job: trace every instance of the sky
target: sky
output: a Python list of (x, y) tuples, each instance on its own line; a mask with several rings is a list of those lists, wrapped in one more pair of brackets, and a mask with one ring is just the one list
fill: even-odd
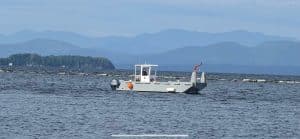
[(91, 36), (99, 36), (120, 35), (129, 36), (148, 32), (156, 32), (167, 29), (184, 29), (193, 31), (208, 32), (224, 32), (236, 30), (245, 30), (255, 32), (261, 32), (266, 34), (293, 37), (300, 39), (300, 0), (0, 0), (0, 34), (9, 34), (20, 31), (25, 30), (44, 31), (48, 30), (55, 31), (69, 31)]

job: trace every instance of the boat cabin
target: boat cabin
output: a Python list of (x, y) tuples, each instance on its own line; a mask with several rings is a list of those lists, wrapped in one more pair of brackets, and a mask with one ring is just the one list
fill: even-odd
[(135, 65), (135, 71), (134, 76), (135, 74), (134, 78), (135, 76), (134, 80), (135, 82), (148, 83), (156, 81), (156, 74), (158, 65), (146, 64), (139, 64)]

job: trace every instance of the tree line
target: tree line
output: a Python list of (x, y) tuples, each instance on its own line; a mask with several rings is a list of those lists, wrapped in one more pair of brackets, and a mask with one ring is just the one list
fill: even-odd
[(79, 56), (68, 55), (60, 56), (52, 56), (54, 55), (48, 56), (41, 56), (37, 54), (26, 53), (24, 54), (15, 54), (11, 55), (7, 58), (0, 58), (0, 65), (3, 66), (8, 66), (10, 62), (13, 66), (42, 66), (55, 67), (74, 68), (79, 69), (90, 68), (103, 70), (108, 69), (113, 69), (115, 68), (111, 61), (106, 58), (101, 57)]

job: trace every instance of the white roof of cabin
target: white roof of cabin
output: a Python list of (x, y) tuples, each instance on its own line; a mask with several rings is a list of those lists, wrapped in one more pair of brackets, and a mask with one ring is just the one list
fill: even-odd
[(135, 67), (139, 66), (144, 67), (158, 67), (158, 65), (150, 64), (136, 64)]

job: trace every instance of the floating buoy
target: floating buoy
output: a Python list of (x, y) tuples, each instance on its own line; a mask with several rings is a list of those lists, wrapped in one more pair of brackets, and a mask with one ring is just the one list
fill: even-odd
[(266, 82), (266, 80), (264, 79), (257, 79), (257, 82)]
[(250, 82), (252, 80), (248, 79), (244, 79), (241, 81), (246, 82)]
[(132, 82), (128, 82), (127, 85), (127, 86), (129, 89), (133, 89), (133, 85)]

